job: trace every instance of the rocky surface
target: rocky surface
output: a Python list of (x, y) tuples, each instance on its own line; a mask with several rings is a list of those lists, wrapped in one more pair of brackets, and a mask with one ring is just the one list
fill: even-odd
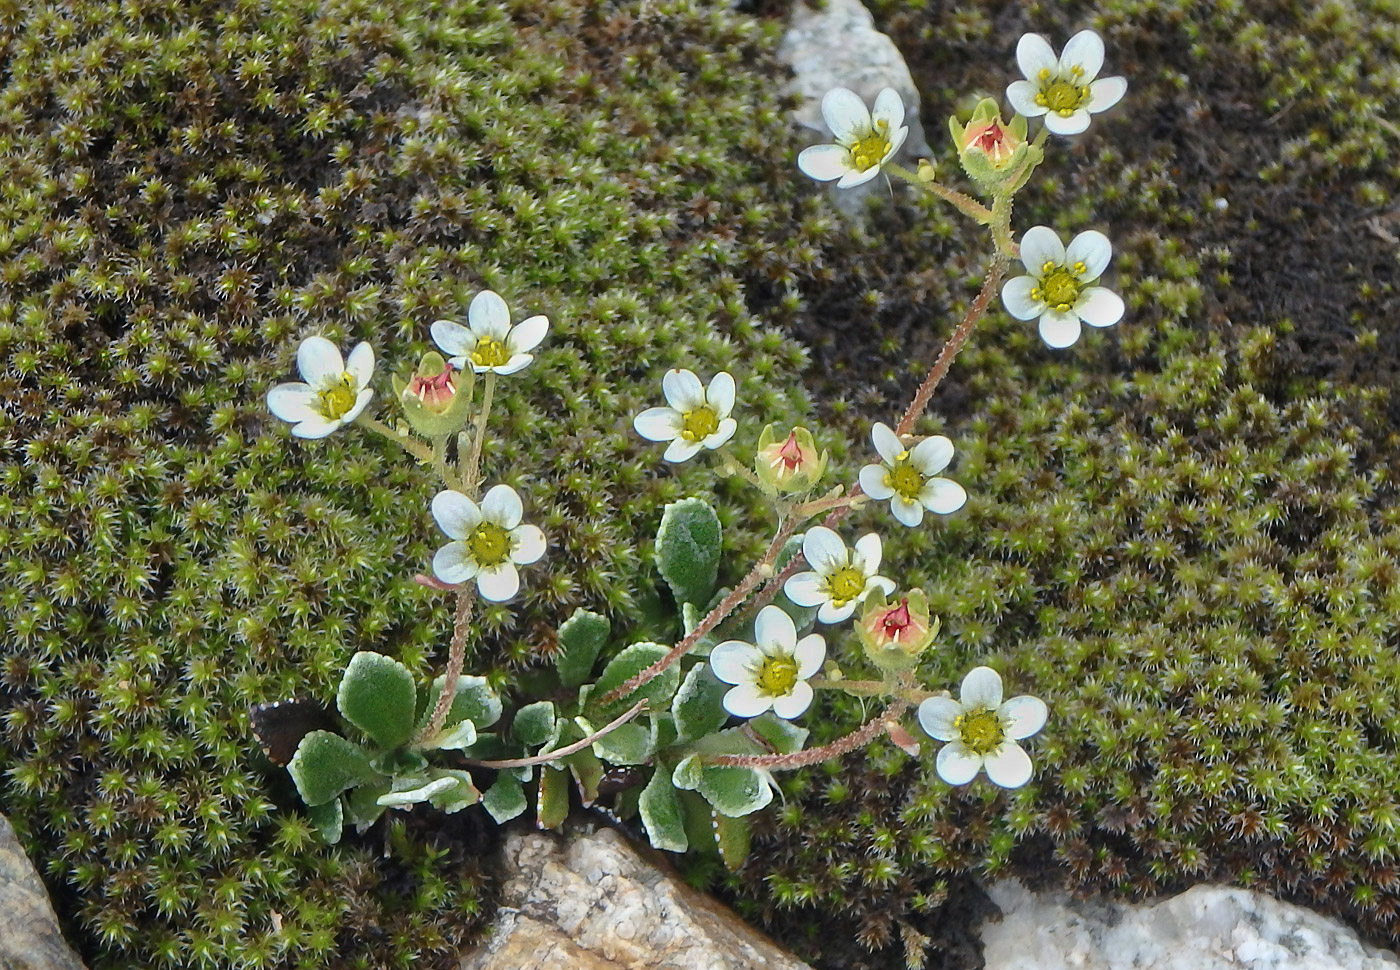
[(507, 878), (492, 934), (481, 947), (463, 956), (461, 970), (608, 970), (808, 970), (807, 965), (786, 954), (711, 899), (698, 894), (642, 856), (613, 830), (603, 829), (565, 839), (532, 831), (510, 833), (504, 849)]
[(83, 970), (83, 964), (63, 940), (44, 886), (19, 843), (9, 821), (0, 815), (0, 970)]
[(1362, 944), (1355, 932), (1317, 913), (1248, 890), (1202, 885), (1160, 902), (1132, 905), (1073, 900), (1063, 893), (1034, 894), (1013, 880), (992, 885), (988, 893), (1004, 914), (1000, 921), (989, 921), (982, 928), (987, 970), (1276, 970), (1398, 970), (1400, 961), (1394, 954)]

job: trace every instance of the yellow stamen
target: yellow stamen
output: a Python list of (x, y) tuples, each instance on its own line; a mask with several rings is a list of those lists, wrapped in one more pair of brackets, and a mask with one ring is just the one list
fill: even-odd
[(954, 719), (954, 726), (958, 730), (962, 743), (979, 755), (986, 755), (1000, 747), (1005, 738), (1003, 726), (997, 712), (982, 707), (960, 715)]
[(348, 372), (343, 372), (335, 382), (325, 387), (317, 393), (320, 413), (329, 420), (338, 420), (354, 408), (358, 395), (354, 379)]
[(862, 571), (848, 565), (836, 571), (828, 578), (828, 587), (835, 605), (840, 606), (859, 597), (865, 590), (866, 578)]
[(505, 343), (489, 336), (483, 336), (478, 341), (475, 347), (470, 353), (470, 358), (477, 366), (486, 367), (497, 367), (505, 365), (510, 359), (512, 355), (509, 349)]
[(785, 696), (791, 692), (798, 679), (798, 665), (795, 659), (789, 656), (765, 657), (755, 682), (759, 689), (771, 696)]
[(702, 441), (717, 431), (720, 422), (714, 410), (707, 406), (701, 406), (682, 415), (682, 436), (686, 441), (697, 442)]
[(501, 526), (491, 522), (484, 521), (473, 530), (466, 541), (470, 552), (474, 560), (483, 567), (491, 567), (499, 565), (509, 559), (510, 541), (508, 532)]

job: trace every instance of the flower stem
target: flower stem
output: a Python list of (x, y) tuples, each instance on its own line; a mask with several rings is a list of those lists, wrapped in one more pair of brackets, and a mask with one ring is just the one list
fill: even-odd
[(458, 589), (453, 634), (450, 644), (447, 668), (445, 672), (445, 685), (437, 700), (429, 722), (416, 736), (415, 743), (436, 735), (442, 728), (455, 697), (465, 660), (465, 648), (474, 606), (477, 588), (475, 583), (466, 583)]
[(467, 760), (467, 764), (477, 767), (500, 769), (527, 767), (552, 761), (571, 755), (587, 747), (633, 719), (647, 707), (647, 699), (642, 699), (621, 715), (587, 737), (563, 747), (525, 758), (493, 760)]
[(434, 459), (433, 452), (416, 438), (406, 433), (400, 434), (382, 422), (362, 412), (360, 416), (355, 419), (356, 423), (394, 442), (421, 462), (432, 463)]
[(447, 463), (447, 445), (451, 434), (434, 436), (432, 444), (433, 448), (433, 466), (447, 488), (455, 488), (459, 484)]
[(982, 225), (990, 225), (993, 218), (993, 212), (970, 196), (948, 188), (935, 181), (925, 181), (902, 167), (894, 164), (888, 164), (885, 169), (891, 174), (915, 186), (924, 190), (953, 205), (966, 215)]
[(712, 755), (702, 756), (705, 763), (718, 765), (775, 770), (795, 769), (819, 763), (840, 756), (864, 746), (886, 731), (888, 723), (895, 722), (908, 709), (909, 703), (903, 700), (895, 700), (879, 715), (855, 731), (826, 745), (789, 754), (765, 755)]
[(898, 698), (915, 705), (931, 697), (938, 696), (941, 692), (921, 690), (902, 684), (893, 686), (885, 681), (812, 678), (809, 682), (814, 689), (840, 690), (853, 696), (862, 697), (886, 696)]
[(717, 449), (717, 453), (724, 462), (723, 469), (733, 474), (738, 475), (754, 486), (762, 491), (766, 491), (765, 487), (751, 468), (739, 462), (726, 445)]
[(462, 484), (471, 498), (475, 498), (479, 491), (480, 481), (480, 462), (484, 444), (485, 433), (493, 400), (494, 391), (497, 374), (493, 371), (488, 371), (485, 381), (485, 388), (482, 405), (476, 423), (476, 434), (466, 464), (466, 470), (462, 477)]

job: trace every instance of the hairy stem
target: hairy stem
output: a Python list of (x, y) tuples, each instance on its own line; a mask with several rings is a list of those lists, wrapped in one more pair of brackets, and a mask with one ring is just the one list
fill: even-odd
[(355, 419), (355, 423), (375, 432), (397, 444), (418, 460), (425, 463), (432, 463), (434, 459), (433, 451), (416, 438), (406, 433), (400, 434), (382, 422), (362, 412), (360, 416)]
[(451, 434), (437, 436), (433, 438), (433, 464), (437, 473), (447, 488), (456, 488), (458, 483), (447, 463), (447, 446)]
[(621, 715), (589, 736), (564, 747), (525, 758), (493, 760), (467, 760), (467, 764), (478, 767), (500, 769), (527, 767), (560, 759), (582, 750), (633, 719), (647, 707), (647, 701), (643, 698)]
[(775, 770), (793, 769), (815, 764), (840, 756), (864, 746), (886, 731), (888, 723), (895, 722), (908, 709), (909, 703), (903, 700), (895, 700), (882, 713), (855, 731), (826, 745), (789, 754), (767, 755), (714, 755), (702, 756), (705, 763), (720, 765)]
[(970, 218), (982, 225), (989, 225), (993, 218), (993, 212), (970, 196), (951, 189), (935, 181), (925, 181), (901, 166), (890, 164), (885, 167), (889, 173), (953, 205)]
[(493, 401), (494, 390), (497, 376), (494, 371), (489, 371), (486, 376), (483, 400), (476, 424), (476, 434), (465, 466), (466, 470), (462, 476), (462, 484), (468, 493), (474, 500), (480, 492), (480, 462), (483, 449), (486, 429)]
[(428, 724), (418, 734), (414, 742), (420, 742), (437, 734), (442, 728), (455, 697), (465, 660), (465, 648), (476, 596), (477, 584), (468, 582), (458, 590), (453, 633), (450, 644), (445, 685), (437, 700)]

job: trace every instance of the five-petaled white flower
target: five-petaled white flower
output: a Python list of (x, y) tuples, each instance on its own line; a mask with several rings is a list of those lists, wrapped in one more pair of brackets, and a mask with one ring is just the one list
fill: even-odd
[(663, 455), (665, 461), (682, 462), (694, 456), (701, 448), (716, 449), (727, 443), (737, 430), (737, 422), (729, 416), (735, 402), (735, 383), (730, 373), (722, 372), (714, 375), (707, 390), (694, 373), (684, 369), (672, 369), (664, 375), (662, 383), (668, 406), (648, 408), (634, 419), (634, 427), (641, 436), (650, 440), (671, 442)]
[(519, 590), (518, 566), (537, 562), (545, 552), (546, 540), (539, 527), (522, 523), (523, 511), (520, 498), (511, 487), (501, 484), (489, 489), (479, 504), (457, 490), (440, 491), (432, 500), (432, 513), (439, 526), (452, 540), (436, 552), (432, 565), (435, 576), (444, 583), (460, 584), (474, 579), (483, 598), (495, 602), (509, 601)]
[(856, 541), (853, 551), (849, 550), (839, 535), (827, 527), (816, 526), (807, 531), (802, 544), (803, 555), (812, 569), (792, 575), (785, 584), (784, 591), (793, 602), (804, 607), (820, 606), (817, 618), (821, 623), (832, 624), (842, 622), (853, 614), (857, 606), (875, 589), (882, 589), (887, 596), (895, 590), (895, 582), (876, 574), (882, 558), (881, 538), (873, 532)]
[(515, 374), (534, 360), (530, 352), (540, 343), (548, 331), (549, 321), (545, 315), (534, 315), (511, 327), (509, 310), (503, 299), (492, 290), (484, 290), (474, 297), (468, 308), (468, 327), (449, 320), (437, 320), (430, 326), (434, 341), (449, 357), (451, 363), (461, 369), (469, 365), (477, 373), (492, 372), (502, 375)]
[(892, 88), (885, 88), (877, 95), (873, 112), (867, 109), (863, 100), (850, 89), (834, 88), (823, 97), (821, 108), (824, 119), (836, 143), (808, 147), (800, 153), (797, 162), (801, 172), (818, 181), (837, 180), (837, 188), (854, 187), (873, 179), (901, 148), (908, 135), (908, 128), (904, 125), (905, 109), (900, 95)]
[(947, 696), (936, 696), (923, 701), (918, 708), (918, 719), (924, 731), (933, 739), (949, 742), (938, 752), (936, 771), (950, 785), (961, 785), (971, 781), (983, 767), (991, 781), (1005, 789), (1023, 786), (1033, 774), (1029, 756), (1016, 742), (1036, 734), (1046, 722), (1048, 711), (1043, 701), (1030, 695), (1022, 695), (1003, 701), (1002, 679), (993, 669), (984, 666), (973, 669), (963, 680), (958, 702)]
[(311, 336), (302, 341), (297, 352), (297, 365), (304, 382), (290, 382), (277, 385), (267, 393), (267, 405), (275, 416), (293, 424), (292, 435), (310, 439), (323, 438), (359, 416), (374, 395), (369, 386), (375, 364), (373, 350), (367, 342), (361, 342), (352, 351), (347, 362), (343, 359), (340, 350), (329, 340), (320, 336)]
[(864, 465), (859, 474), (860, 486), (865, 493), (877, 501), (889, 500), (892, 514), (905, 526), (916, 527), (922, 522), (925, 510), (947, 515), (965, 505), (967, 495), (962, 486), (938, 475), (950, 462), (955, 450), (947, 437), (936, 435), (926, 438), (911, 448), (906, 448), (892, 429), (878, 421), (872, 429), (873, 443), (883, 463)]
[(710, 656), (711, 669), (721, 681), (735, 685), (724, 697), (723, 706), (733, 715), (746, 718), (759, 716), (771, 708), (778, 717), (791, 720), (805, 712), (813, 699), (813, 690), (807, 680), (821, 669), (826, 654), (824, 637), (812, 633), (798, 641), (794, 622), (781, 608), (770, 605), (762, 609), (755, 622), (755, 643), (737, 640), (726, 641), (714, 647)]
[(1071, 135), (1083, 132), (1090, 125), (1090, 114), (1104, 111), (1116, 104), (1126, 92), (1127, 82), (1123, 77), (1117, 76), (1096, 79), (1104, 61), (1104, 45), (1098, 34), (1091, 30), (1082, 30), (1071, 38), (1058, 58), (1046, 38), (1034, 33), (1023, 34), (1017, 46), (1017, 62), (1026, 79), (1012, 82), (1007, 89), (1007, 98), (1015, 110), (1025, 117), (1045, 116), (1044, 124), (1052, 134)]
[(1092, 230), (1079, 233), (1066, 248), (1053, 229), (1038, 225), (1025, 232), (1020, 244), (1020, 258), (1029, 274), (1009, 279), (1000, 293), (1007, 311), (1017, 319), (1028, 320), (1038, 316), (1040, 334), (1048, 346), (1059, 349), (1073, 345), (1081, 334), (1081, 321), (1095, 327), (1109, 327), (1120, 320), (1125, 306), (1119, 296), (1105, 287), (1088, 285), (1100, 277), (1111, 258), (1111, 243), (1102, 233)]

